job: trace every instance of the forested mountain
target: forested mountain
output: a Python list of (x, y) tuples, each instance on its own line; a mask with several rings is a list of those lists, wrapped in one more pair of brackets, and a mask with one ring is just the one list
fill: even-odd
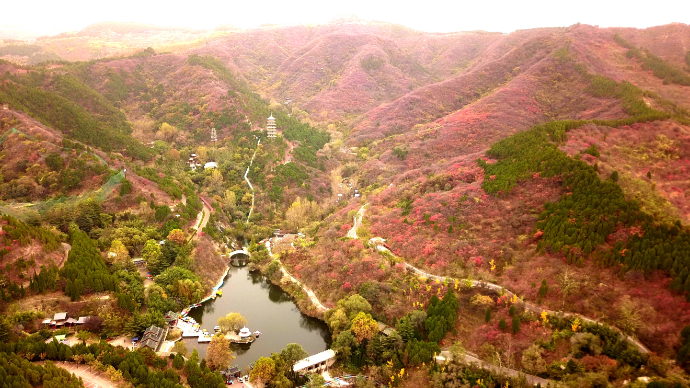
[[(339, 365), (403, 387), (503, 384), (506, 378), (459, 365), (465, 355), (556, 382), (577, 386), (636, 385), (688, 387), (690, 298), (690, 26), (679, 23), (640, 30), (582, 25), (517, 31), (509, 34), (478, 31), (443, 34), (425, 33), (386, 23), (344, 19), (330, 24), (199, 31), (141, 25), (97, 24), (77, 33), (0, 46), (0, 104), (8, 104), (0, 113), (0, 211), (11, 214), (0, 222), (3, 307), (20, 305), (36, 295), (59, 294), (63, 306), (90, 312), (105, 293), (112, 311), (98, 310), (104, 321), (93, 330), (105, 337), (121, 332), (137, 333), (208, 294), (226, 268), (220, 252), (248, 247), (253, 267), (290, 291), (303, 311), (324, 318), (333, 334)], [(37, 317), (17, 314), (0, 322), (0, 335), (21, 337), (12, 323), (35, 331)], [(148, 289), (129, 259), (142, 256), (153, 278)], [(293, 386), (283, 364), (274, 367), (273, 386)], [(158, 378), (178, 384), (161, 361), (150, 361)], [(440, 351), (457, 358), (444, 369), (431, 360)], [(211, 370), (188, 366), (194, 387)], [(103, 41), (120, 42), (96, 53), (85, 49)], [(275, 118), (278, 138), (267, 136), (268, 116)], [(72, 246), (65, 260), (55, 261), (59, 246)], [(134, 383), (133, 371), (108, 361)], [(375, 320), (390, 326), (388, 335), (378, 334)], [(45, 340), (43, 332), (11, 346)], [(34, 246), (31, 262), (16, 251)], [(122, 353), (116, 356), (138, 365), (140, 357)], [(46, 52), (75, 62), (40, 59)], [(79, 354), (96, 353), (98, 349), (79, 347)], [(292, 286), (283, 269), (300, 282)]]

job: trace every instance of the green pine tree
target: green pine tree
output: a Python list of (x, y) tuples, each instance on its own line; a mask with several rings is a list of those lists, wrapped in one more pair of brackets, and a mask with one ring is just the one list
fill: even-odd
[(513, 317), (512, 326), (512, 330), (513, 334), (517, 334), (520, 330), (520, 320), (518, 316), (516, 315), (514, 316)]

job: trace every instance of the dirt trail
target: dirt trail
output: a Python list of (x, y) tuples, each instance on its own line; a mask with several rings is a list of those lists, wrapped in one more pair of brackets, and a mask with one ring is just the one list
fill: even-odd
[(198, 213), (195, 224), (195, 228), (196, 232), (189, 240), (197, 239), (205, 226), (207, 225), (210, 215), (214, 211), (202, 198), (202, 203), (203, 205), (202, 210)]
[(71, 245), (67, 243), (62, 243), (62, 246), (65, 252), (65, 254), (63, 260), (59, 263), (57, 264), (58, 268), (62, 268), (62, 267), (67, 259), (70, 251), (71, 249)]

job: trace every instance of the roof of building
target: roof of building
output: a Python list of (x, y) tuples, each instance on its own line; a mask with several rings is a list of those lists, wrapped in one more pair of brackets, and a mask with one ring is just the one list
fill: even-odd
[(90, 318), (90, 316), (87, 316), (83, 317), (79, 317), (78, 321), (77, 319), (77, 324), (85, 324)]
[(165, 335), (165, 329), (153, 325), (146, 329), (141, 341), (141, 346), (150, 348), (156, 352), (163, 340), (163, 336)]
[(49, 318), (47, 318), (43, 320), (42, 323), (43, 324), (50, 324), (52, 320)]
[(148, 347), (155, 351), (157, 351), (159, 346), (159, 342), (151, 338), (149, 338), (142, 341), (141, 342), (141, 347)]
[(77, 320), (73, 318), (68, 318), (70, 319), (67, 319), (66, 323), (69, 324), (75, 324), (79, 322)]
[(331, 349), (324, 351), (308, 357), (304, 359), (298, 361), (294, 366), (293, 370), (298, 371), (309, 367), (310, 366), (315, 365), (327, 360), (335, 358), (335, 351)]
[(67, 319), (67, 313), (65, 312), (60, 312), (62, 313), (57, 313), (55, 314), (53, 319), (57, 321), (59, 320), (63, 320)]
[(269, 118), (268, 117), (269, 120), (274, 119), (273, 114), (272, 116), (272, 111), (271, 114)]
[(218, 166), (219, 165), (215, 162), (206, 162), (204, 166), (205, 169), (212, 168), (217, 168)]
[(233, 376), (240, 373), (241, 371), (239, 367), (237, 366), (233, 366), (219, 372), (223, 375), (232, 376)]
[(172, 311), (168, 311), (168, 312), (164, 318), (167, 321), (173, 321), (177, 319), (178, 318), (178, 314)]
[(391, 335), (394, 330), (393, 328), (379, 321), (377, 321), (377, 324), (380, 332), (387, 336)]
[(164, 329), (154, 325), (153, 325), (146, 329), (146, 330), (144, 334), (144, 337), (147, 337), (148, 335), (155, 336), (160, 336), (163, 334), (164, 330)]

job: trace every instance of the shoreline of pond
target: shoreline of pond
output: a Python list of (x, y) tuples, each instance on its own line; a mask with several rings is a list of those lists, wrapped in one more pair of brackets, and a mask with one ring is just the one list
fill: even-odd
[[(258, 327), (262, 332), (261, 338), (251, 345), (230, 345), (238, 358), (236, 362), (248, 365), (250, 362), (248, 356), (241, 357), (257, 345), (254, 361), (262, 356), (269, 356), (270, 352), (282, 350), (271, 348), (278, 344), (299, 343), (309, 352), (316, 352), (328, 349), (331, 342), (330, 331), (322, 317), (311, 313), (309, 298), (304, 298), (304, 292), (294, 284), (276, 281), (267, 276), (259, 266), (251, 265), (240, 267), (228, 264), (223, 276), (216, 284), (211, 294), (220, 288), (225, 288), (222, 297), (207, 299), (197, 307), (189, 309), (189, 316), (194, 318), (211, 334), (218, 318), (230, 312), (238, 312), (247, 317), (250, 327)], [(184, 338), (183, 340), (190, 351), (195, 348), (199, 351), (201, 358), (205, 357), (208, 343), (200, 343), (194, 338)], [(236, 281), (232, 281), (232, 276), (239, 276)]]

